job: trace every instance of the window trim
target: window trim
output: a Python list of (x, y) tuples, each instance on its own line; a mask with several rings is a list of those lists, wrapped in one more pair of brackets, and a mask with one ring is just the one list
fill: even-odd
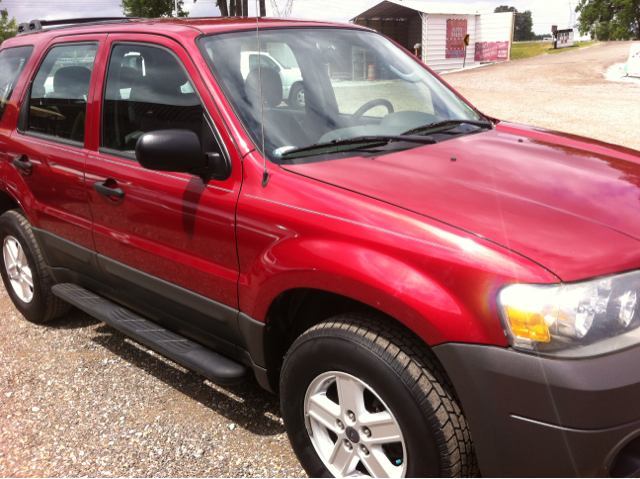
[[(39, 133), (34, 133), (28, 129), (28, 112), (30, 108), (31, 93), (34, 81), (47, 56), (54, 48), (67, 46), (84, 45), (97, 45), (96, 56), (94, 60), (94, 67), (97, 60), (101, 42), (98, 40), (88, 40), (90, 41), (62, 42), (51, 44), (47, 50), (40, 55), (40, 60), (31, 77), (27, 88), (25, 92), (19, 114), (16, 131), (21, 135), (62, 144), (68, 146), (85, 149), (85, 142), (80, 142), (72, 140)], [(95, 67), (93, 68), (89, 87), (88, 98), (91, 92), (91, 87), (94, 83), (94, 79)], [(84, 138), (86, 141), (87, 133), (87, 123), (85, 120), (85, 133)], [(90, 102), (87, 100), (87, 109)], [(85, 111), (85, 118), (87, 117)]]
[(225, 160), (231, 167), (231, 172), (233, 169), (233, 163), (226, 144), (223, 140), (217, 127), (214, 122), (198, 89), (180, 57), (169, 47), (157, 43), (140, 41), (136, 41), (116, 40), (111, 43), (110, 49), (105, 68), (104, 78), (100, 101), (100, 109), (99, 144), (97, 150), (101, 154), (123, 158), (138, 163), (137, 157), (133, 154), (103, 146), (104, 122), (106, 93), (109, 69), (110, 69), (112, 56), (116, 46), (125, 45), (156, 48), (167, 51), (178, 62), (189, 81), (200, 102), (203, 112), (204, 119), (213, 132), (215, 138), (219, 148)]

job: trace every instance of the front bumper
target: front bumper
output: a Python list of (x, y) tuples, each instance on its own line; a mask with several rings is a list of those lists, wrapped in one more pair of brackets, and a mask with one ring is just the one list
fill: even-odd
[(432, 348), (451, 378), (469, 423), (481, 472), (484, 477), (507, 476), (547, 477), (640, 475), (640, 346), (600, 357), (567, 360), (549, 359), (494, 346), (449, 343)]

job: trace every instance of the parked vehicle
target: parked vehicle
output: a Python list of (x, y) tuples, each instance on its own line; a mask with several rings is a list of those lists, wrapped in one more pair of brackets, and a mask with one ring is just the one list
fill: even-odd
[[(0, 228), (4, 265), (0, 270), (7, 291), (24, 318), (40, 324), (65, 314), (72, 304), (172, 359), (223, 385), (245, 380), (251, 372), (265, 389), (280, 394), (282, 414), (292, 447), (309, 476), (498, 476), (627, 476), (640, 474), (640, 318), (637, 298), (640, 287), (640, 152), (567, 134), (513, 124), (483, 115), (414, 57), (383, 36), (360, 26), (260, 19), (259, 41), (254, 19), (108, 20), (48, 29), (34, 21), (0, 47)], [(292, 50), (304, 81), (304, 109), (287, 107), (282, 73), (267, 61), (247, 70), (247, 58), (263, 44), (273, 51)], [(371, 81), (356, 76), (355, 58), (376, 59)]]
[(304, 89), (302, 77), (299, 68), (295, 67), (285, 67), (274, 57), (268, 53), (257, 51), (243, 51), (241, 54), (241, 74), (245, 81), (250, 71), (260, 66), (274, 70), (279, 74), (283, 89), (283, 100), (290, 106), (299, 109), (304, 109)]

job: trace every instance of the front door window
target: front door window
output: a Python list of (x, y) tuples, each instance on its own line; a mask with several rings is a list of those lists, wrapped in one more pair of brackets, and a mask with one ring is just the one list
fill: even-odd
[(184, 129), (194, 131), (202, 141), (204, 111), (200, 101), (187, 74), (178, 59), (169, 51), (158, 47), (123, 44), (113, 46), (107, 77), (104, 102), (102, 146), (112, 150), (133, 154), (137, 140), (142, 134), (153, 131), (167, 129)]

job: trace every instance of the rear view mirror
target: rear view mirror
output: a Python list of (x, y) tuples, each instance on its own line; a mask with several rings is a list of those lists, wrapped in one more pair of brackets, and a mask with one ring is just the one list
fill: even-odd
[(157, 171), (180, 172), (188, 173), (199, 176), (206, 182), (212, 179), (220, 181), (227, 179), (231, 172), (231, 167), (227, 160), (218, 153), (203, 153), (199, 137), (191, 130), (160, 130), (143, 134), (137, 141), (135, 151), (138, 162), (145, 168)]

